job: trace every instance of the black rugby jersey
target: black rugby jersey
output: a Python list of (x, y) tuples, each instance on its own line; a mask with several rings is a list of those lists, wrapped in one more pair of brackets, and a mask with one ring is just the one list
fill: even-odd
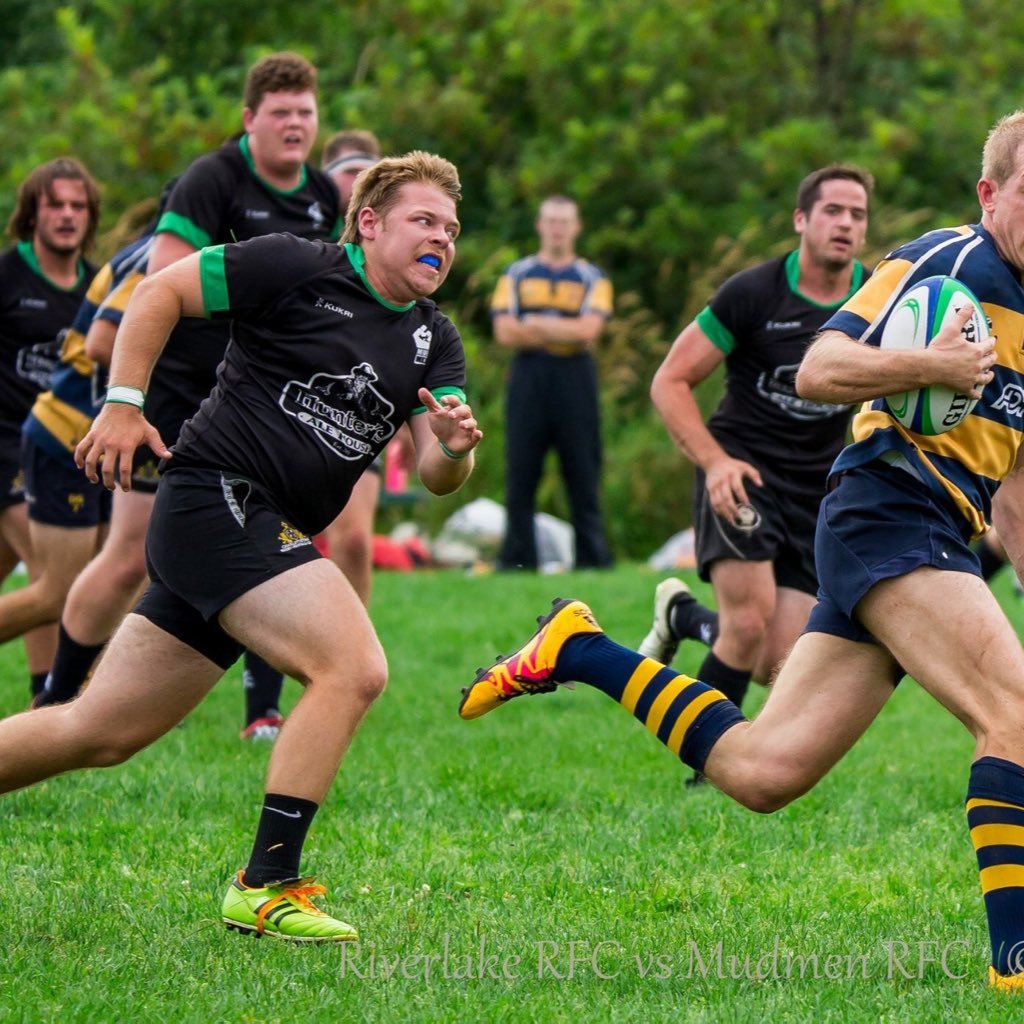
[(65, 289), (48, 279), (41, 270), (31, 242), (26, 241), (0, 254), (0, 444), (19, 446), (22, 425), (38, 393), (49, 387), (51, 374), (57, 363), (62, 332), (71, 325), (95, 271), (94, 266), (80, 259), (78, 279), (73, 287)]
[[(218, 149), (195, 160), (178, 181), (157, 224), (157, 233), (171, 232), (197, 248), (239, 241), (278, 232), (288, 232), (307, 239), (337, 239), (341, 229), (338, 189), (326, 174), (306, 163), (299, 186), (287, 193), (273, 187), (258, 176), (249, 149), (247, 135)], [(208, 395), (228, 339), (227, 324), (185, 318), (174, 331), (154, 371), (154, 386), (185, 397), (195, 408)]]
[(834, 304), (825, 307), (799, 293), (799, 253), (795, 251), (738, 273), (724, 283), (697, 317), (697, 323), (712, 342), (725, 353), (726, 377), (724, 396), (706, 426), (730, 456), (747, 460), (776, 477), (781, 477), (792, 490), (820, 499), (829, 470), (845, 440), (851, 407), (809, 401), (796, 395), (795, 374), (808, 346), (832, 314), (860, 287), (867, 276), (861, 263), (854, 262), (850, 293)]
[(217, 375), (217, 385), (194, 417), (187, 421), (164, 469), (171, 472), (176, 464), (232, 471), (261, 483), (275, 496), (286, 516), (307, 533), (319, 533), (342, 509), (356, 480), (383, 449), (401, 424), (422, 409), (417, 389), (464, 397), (465, 359), (459, 332), (429, 298), (399, 307), (380, 298), (365, 280), (361, 248), (275, 235), (239, 244), (205, 248), (200, 259), (204, 306), (209, 316), (232, 318), (231, 341)]

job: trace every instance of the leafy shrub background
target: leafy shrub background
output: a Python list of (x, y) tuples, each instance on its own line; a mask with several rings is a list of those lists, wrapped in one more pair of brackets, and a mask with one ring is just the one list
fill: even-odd
[[(83, 159), (105, 186), (103, 257), (116, 247), (120, 215), (157, 194), (164, 180), (238, 129), (244, 71), (259, 56), (278, 49), (298, 49), (319, 66), (323, 136), (342, 126), (370, 126), (391, 152), (422, 148), (444, 153), (460, 167), (465, 192), (459, 260), (439, 299), (466, 336), (473, 401), (488, 435), (477, 473), (461, 496), (422, 507), (432, 528), (461, 501), (479, 494), (502, 498), (502, 392), (507, 356), (491, 344), (486, 307), (493, 284), (506, 263), (534, 248), (533, 217), (538, 200), (556, 190), (576, 197), (587, 223), (580, 251), (611, 273), (619, 300), (601, 348), (606, 453), (605, 500), (611, 536), (620, 556), (642, 556), (689, 520), (690, 468), (673, 449), (647, 399), (648, 382), (674, 336), (727, 275), (793, 245), (790, 216), (796, 184), (808, 170), (836, 159), (861, 163), (877, 177), (867, 263), (926, 227), (977, 220), (974, 190), (985, 133), (995, 119), (1021, 104), (1015, 69), (1021, 66), (1024, 11), (988, 0), (812, 0), (800, 5), (742, 0), (648, 0), (636, 11), (617, 3), (570, 0), (419, 0), (273, 5), (212, 3), (208, 0), (0, 0), (0, 15), (8, 36), (0, 53), (0, 215), (9, 215), (17, 184), (35, 164), (67, 151)], [(543, 507), (564, 515), (564, 501), (554, 471), (541, 489)], [(717, 387), (702, 388), (701, 402), (714, 404)]]

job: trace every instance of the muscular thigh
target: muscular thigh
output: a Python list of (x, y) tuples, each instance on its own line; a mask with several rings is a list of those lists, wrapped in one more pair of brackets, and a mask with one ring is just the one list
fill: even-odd
[(224, 670), (141, 616), (129, 615), (112, 638), (83, 694), (74, 703), (73, 707), (83, 723), (93, 722), (97, 736), (113, 730), (140, 746), (160, 736), (179, 722), (204, 698)]
[(22, 503), (0, 509), (0, 536), (10, 549), (15, 552), (19, 559), (27, 561), (31, 556), (31, 545), (26, 504)]
[(968, 727), (979, 743), (978, 755), (988, 753), (1020, 761), (1024, 723), (1024, 657), (1020, 642), (986, 583), (974, 574), (922, 566), (907, 574), (878, 582), (858, 604), (856, 611), (861, 622), (887, 647), (915, 680)]
[(331, 561), (320, 559), (293, 568), (253, 588), (229, 604), (220, 614), (219, 621), (226, 632), (280, 670), (302, 682), (339, 670), (356, 675), (383, 664), (384, 655), (362, 602), (341, 571)]
[(837, 763), (869, 726), (893, 692), (894, 663), (890, 654), (877, 644), (857, 642), (822, 633), (801, 634), (778, 676), (765, 704), (755, 721), (730, 729), (712, 749), (705, 771), (718, 787), (739, 798), (759, 788), (784, 798), (767, 801), (776, 807), (808, 790)]
[(30, 520), (30, 535), (35, 561), (41, 576), (45, 577), (56, 590), (66, 593), (71, 584), (96, 553), (99, 544), (100, 526), (90, 526), (70, 528), (46, 524)]
[(752, 561), (724, 558), (713, 561), (710, 568), (710, 577), (720, 614), (727, 617), (750, 610), (755, 611), (767, 620), (774, 614), (777, 591), (773, 567), (770, 561)]

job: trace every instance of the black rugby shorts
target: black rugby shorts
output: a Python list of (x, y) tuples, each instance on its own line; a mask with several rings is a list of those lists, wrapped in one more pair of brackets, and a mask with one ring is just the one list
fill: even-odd
[(146, 555), (151, 584), (134, 610), (226, 670), (237, 659), (244, 647), (220, 626), (217, 615), (231, 602), (262, 583), (290, 569), (322, 557), (309, 538), (287, 520), (268, 491), (256, 482), (226, 471), (175, 466), (162, 475), (146, 542)]

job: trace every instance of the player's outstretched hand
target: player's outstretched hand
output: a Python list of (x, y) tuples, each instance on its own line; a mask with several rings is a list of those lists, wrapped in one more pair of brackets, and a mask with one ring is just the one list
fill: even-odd
[(106, 489), (113, 490), (118, 483), (125, 492), (131, 489), (132, 462), (136, 448), (146, 444), (160, 458), (171, 458), (171, 453), (162, 440), (156, 428), (143, 417), (141, 410), (132, 405), (119, 403), (109, 403), (103, 407), (87, 434), (75, 449), (75, 463), (85, 471), (87, 478), (95, 484), (101, 476)]
[(418, 394), (426, 409), (431, 430), (436, 437), (455, 455), (467, 454), (477, 446), (483, 435), (477, 424), (470, 406), (455, 395), (446, 395), (438, 402), (427, 388), (420, 388)]

